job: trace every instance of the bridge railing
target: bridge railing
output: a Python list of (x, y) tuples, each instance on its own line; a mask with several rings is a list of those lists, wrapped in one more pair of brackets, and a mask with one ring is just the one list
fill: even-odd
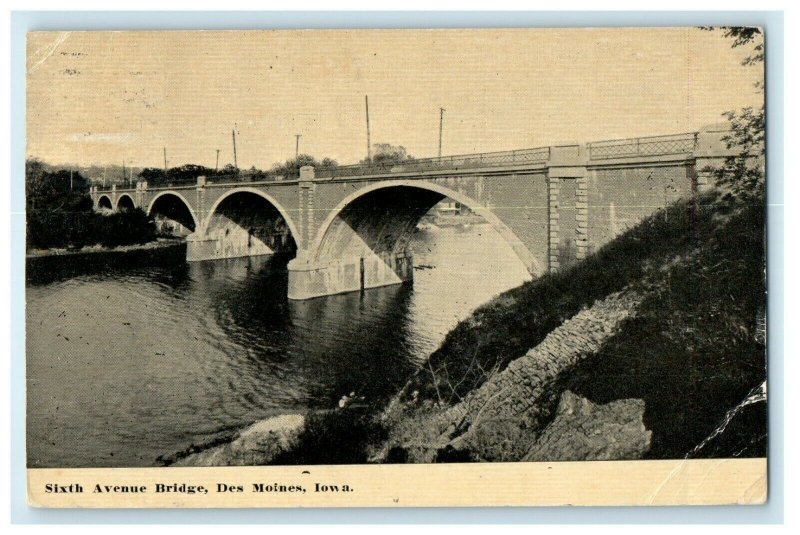
[(550, 156), (550, 147), (537, 148), (447, 156), (418, 159), (411, 159), (401, 162), (382, 163), (376, 162), (342, 166), (326, 169), (316, 169), (316, 178), (338, 178), (406, 172), (419, 172), (443, 170), (457, 170), (471, 168), (501, 167), (546, 162)]
[[(315, 178), (329, 179), (388, 174), (393, 173), (459, 170), (473, 168), (487, 168), (546, 163), (551, 157), (551, 147), (536, 148), (468, 154), (407, 160), (402, 162), (380, 163), (374, 162), (315, 169)], [(632, 157), (690, 154), (695, 151), (698, 141), (698, 133), (687, 133), (591, 142), (586, 144), (589, 160), (606, 160)], [(208, 176), (209, 183), (225, 184), (243, 182), (262, 182), (288, 180), (298, 180), (300, 170), (290, 170), (287, 175), (277, 175), (271, 171), (252, 173), (244, 171), (237, 176)], [(195, 188), (195, 181), (158, 184), (157, 189), (174, 188)], [(98, 188), (98, 191), (105, 191), (111, 188)]]
[(654, 136), (594, 142), (587, 143), (587, 145), (590, 160), (596, 160), (644, 156), (654, 156), (693, 153), (697, 145), (698, 132), (681, 134)]

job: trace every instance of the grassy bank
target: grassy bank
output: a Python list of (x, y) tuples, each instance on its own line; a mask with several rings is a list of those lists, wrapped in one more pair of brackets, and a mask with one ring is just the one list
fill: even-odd
[[(646, 400), (645, 425), (654, 432), (650, 458), (680, 458), (712, 432), (728, 410), (744, 399), (766, 376), (763, 332), (758, 332), (765, 305), (764, 222), (763, 204), (734, 205), (707, 195), (697, 203), (682, 201), (650, 217), (572, 268), (531, 281), (496, 298), (458, 325), (404, 390), (403, 397), (415, 396), (447, 404), (455, 403), (484, 382), (491, 371), (499, 371), (541, 342), (548, 333), (586, 306), (624, 287), (640, 288), (648, 296), (639, 313), (588, 360), (562, 374), (554, 388), (555, 394), (568, 389), (601, 404), (628, 397)], [(747, 421), (730, 430), (741, 435), (724, 454), (763, 455), (765, 446), (766, 412), (749, 410)]]
[[(597, 353), (561, 373), (552, 385), (552, 403), (567, 389), (596, 403), (607, 403), (618, 399), (633, 398), (645, 400), (644, 424), (653, 434), (650, 458), (682, 458), (714, 431), (730, 409), (738, 404), (766, 377), (763, 323), (765, 300), (764, 229), (763, 204), (735, 205), (708, 194), (696, 202), (681, 201), (659, 212), (612, 241), (584, 261), (558, 273), (546, 275), (503, 294), (484, 305), (459, 324), (401, 392), (399, 399), (421, 408), (420, 400), (452, 406), (483, 384), (490, 375), (503, 370), (576, 313), (626, 287), (647, 296), (636, 315), (623, 323), (621, 330), (606, 341)], [(366, 462), (368, 445), (379, 445), (387, 433), (374, 418), (345, 411), (310, 420), (298, 447), (275, 460), (279, 463)], [(708, 448), (701, 450), (696, 456), (765, 455), (766, 412), (763, 403), (751, 406)]]
[(159, 241), (136, 246), (123, 246), (111, 249), (103, 248), (84, 249), (63, 254), (29, 254), (26, 259), (26, 284), (35, 285), (48, 284), (78, 276), (84, 276), (100, 273), (107, 274), (115, 272), (122, 274), (128, 274), (137, 269), (149, 270), (153, 268), (180, 271), (186, 269), (186, 242), (178, 239), (159, 239)]
[[(637, 317), (628, 323), (599, 352), (564, 376), (560, 386), (600, 403), (626, 398), (642, 398), (646, 403), (645, 424), (653, 433), (653, 442), (648, 456), (652, 458), (680, 458), (711, 434), (730, 409), (740, 403), (751, 389), (766, 379), (763, 321), (765, 311), (764, 232), (763, 205), (743, 208), (717, 227), (712, 216), (708, 233), (699, 233), (679, 261), (662, 265), (653, 280), (658, 292), (644, 301)], [(750, 407), (730, 428), (717, 449), (702, 452), (697, 456), (766, 456), (766, 412), (764, 403)]]

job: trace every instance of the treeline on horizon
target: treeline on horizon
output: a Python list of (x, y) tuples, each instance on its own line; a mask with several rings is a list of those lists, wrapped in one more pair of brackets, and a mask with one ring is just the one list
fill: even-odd
[(26, 163), (26, 221), (27, 225), (26, 242), (27, 249), (47, 249), (60, 248), (77, 249), (87, 246), (99, 245), (109, 247), (146, 243), (157, 238), (155, 222), (140, 209), (104, 214), (95, 212), (89, 193), (90, 183), (81, 172), (68, 169), (56, 169), (36, 159), (28, 159)]
[[(137, 182), (146, 181), (150, 187), (192, 184), (196, 183), (198, 177), (205, 176), (211, 181), (226, 180), (257, 181), (282, 178), (291, 180), (298, 178), (300, 168), (304, 166), (312, 166), (319, 172), (334, 170), (340, 166), (335, 159), (327, 157), (320, 158), (307, 154), (300, 154), (295, 158), (290, 158), (281, 163), (275, 163), (269, 170), (263, 170), (253, 166), (248, 169), (242, 169), (228, 163), (221, 168), (215, 169), (202, 165), (189, 163), (176, 167), (171, 167), (166, 170), (162, 167), (142, 167), (114, 165), (103, 166), (99, 165), (84, 166), (72, 165), (55, 166), (34, 158), (51, 173), (61, 171), (79, 173), (92, 185), (109, 187), (115, 184), (119, 187), (134, 187)], [(372, 156), (359, 161), (358, 165), (371, 164), (377, 166), (393, 165), (398, 163), (413, 161), (415, 158), (407, 153), (405, 147), (384, 143), (373, 144)]]

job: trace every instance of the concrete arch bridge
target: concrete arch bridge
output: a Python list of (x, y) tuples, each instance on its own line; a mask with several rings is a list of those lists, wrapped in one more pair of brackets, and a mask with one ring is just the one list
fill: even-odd
[(154, 188), (141, 181), (133, 188), (90, 189), (97, 210), (121, 210), (140, 207), (174, 232), (187, 235), (187, 261), (197, 261), (297, 251), (289, 266), (289, 298), (304, 299), (393, 284), (413, 279), (413, 253), (408, 245), (417, 222), (435, 205), (446, 197), (463, 204), (494, 227), (534, 276), (581, 258), (658, 209), (709, 185), (709, 176), (701, 170), (730, 154), (720, 139), (724, 132), (709, 129), (701, 132), (416, 160), (389, 168), (372, 165), (343, 166), (333, 169), (302, 168), (296, 180), (273, 177), (255, 182), (242, 180), (214, 183), (201, 176), (196, 184)]

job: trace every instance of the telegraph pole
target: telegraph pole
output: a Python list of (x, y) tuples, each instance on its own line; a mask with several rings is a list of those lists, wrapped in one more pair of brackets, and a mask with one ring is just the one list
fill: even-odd
[(299, 141), (302, 136), (301, 134), (295, 134), (296, 140), (296, 153), (295, 157), (296, 163), (299, 156)]
[(165, 180), (167, 180), (168, 176), (168, 171), (167, 158), (166, 147), (163, 148), (164, 162), (164, 166)]
[(443, 117), (444, 113), (446, 110), (445, 109), (440, 107), (440, 117), (439, 140), (439, 144), (438, 155), (440, 159), (442, 156), (442, 143), (443, 121)]
[(70, 169), (70, 192), (72, 192), (73, 188), (73, 171), (74, 170)]
[(371, 154), (370, 131), (369, 111), (368, 100), (368, 95), (365, 95), (366, 117), (367, 138), (368, 158), (368, 162), (371, 162)]
[(216, 149), (216, 157), (215, 172), (215, 176), (218, 172), (219, 159), (220, 149)]
[(126, 177), (125, 161), (123, 158), (122, 165), (122, 183), (124, 186), (124, 184)]
[(237, 176), (238, 174), (238, 163), (237, 159), (236, 138), (236, 131), (235, 127), (232, 131), (233, 147), (234, 162), (234, 166), (236, 170)]

